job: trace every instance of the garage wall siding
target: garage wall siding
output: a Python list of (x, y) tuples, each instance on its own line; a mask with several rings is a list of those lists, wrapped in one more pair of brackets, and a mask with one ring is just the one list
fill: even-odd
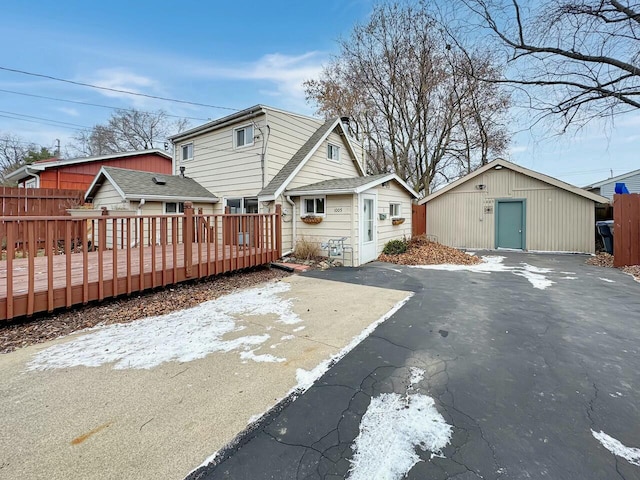
[[(411, 203), (411, 196), (400, 186), (395, 182), (388, 182), (384, 188), (382, 185), (376, 187), (378, 204), (378, 214), (386, 214), (387, 218), (384, 220), (376, 219), (377, 223), (377, 245), (378, 255), (382, 252), (385, 244), (390, 240), (394, 239), (411, 238), (412, 224)], [(403, 224), (396, 226), (392, 225), (392, 220), (389, 214), (390, 203), (401, 203), (401, 216), (406, 219)]]
[[(500, 170), (490, 170), (479, 176), (432, 200), (427, 203), (427, 234), (435, 235), (440, 243), (461, 248), (472, 248), (491, 249), (495, 248), (495, 230), (496, 198), (526, 199), (526, 246), (527, 250), (582, 252), (593, 253), (595, 249), (594, 231), (595, 217), (595, 205), (592, 201), (528, 176), (504, 168)], [(484, 189), (478, 189), (476, 185), (485, 185)], [(485, 212), (485, 207), (490, 207), (490, 212)]]

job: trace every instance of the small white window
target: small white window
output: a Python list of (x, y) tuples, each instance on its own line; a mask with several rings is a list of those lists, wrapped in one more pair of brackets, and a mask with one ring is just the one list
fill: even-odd
[(234, 139), (235, 147), (238, 148), (253, 145), (254, 141), (254, 132), (253, 125), (249, 125), (234, 129)]
[(188, 161), (193, 159), (193, 143), (189, 143), (181, 146), (181, 159), (184, 163), (184, 161)]
[(389, 207), (390, 217), (393, 218), (397, 218), (401, 217), (401, 204), (399, 203), (390, 203)]
[(325, 216), (325, 196), (322, 197), (308, 197), (302, 199), (302, 216)]
[(173, 214), (184, 213), (184, 203), (182, 202), (165, 202), (164, 205), (164, 213), (167, 214)]
[(328, 144), (327, 149), (327, 159), (332, 161), (339, 162), (340, 160), (340, 147), (332, 144)]

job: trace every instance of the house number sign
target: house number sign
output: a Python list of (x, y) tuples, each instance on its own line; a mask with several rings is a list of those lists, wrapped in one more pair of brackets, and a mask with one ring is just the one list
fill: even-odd
[(333, 209), (334, 213), (341, 213), (343, 212), (343, 208), (342, 207), (338, 207)]

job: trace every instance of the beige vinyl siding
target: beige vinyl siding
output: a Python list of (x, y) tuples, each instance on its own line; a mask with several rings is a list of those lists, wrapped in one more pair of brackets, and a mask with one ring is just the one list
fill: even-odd
[[(349, 152), (342, 138), (338, 133), (332, 132), (329, 136), (311, 157), (289, 184), (287, 187), (291, 189), (319, 182), (325, 180), (337, 178), (344, 178), (359, 177), (360, 175), (354, 163), (354, 159)], [(327, 146), (329, 143), (340, 146), (340, 163), (327, 159)]]
[[(184, 162), (185, 175), (192, 178), (213, 193), (220, 197), (227, 196), (239, 197), (250, 196), (256, 196), (262, 187), (262, 177), (261, 154), (265, 139), (259, 128), (265, 131), (266, 115), (262, 114), (252, 119), (239, 122), (212, 132), (202, 134), (187, 141), (177, 143), (175, 151), (175, 174), (179, 174), (179, 168), (181, 164), (181, 145), (192, 142), (194, 146), (194, 159)], [(254, 124), (254, 145), (234, 149), (234, 129), (251, 123)]]
[[(471, 180), (432, 200), (427, 203), (427, 234), (436, 235), (440, 243), (461, 248), (471, 248), (492, 249), (496, 247), (495, 230), (496, 199), (522, 199), (526, 201), (525, 207), (526, 229), (525, 245), (527, 250), (582, 252), (592, 253), (595, 249), (594, 238), (595, 206), (593, 201), (520, 173), (504, 168), (500, 170), (490, 170)], [(486, 185), (484, 190), (477, 189), (476, 185)], [(485, 207), (490, 207), (491, 213), (485, 213)]]
[(267, 109), (267, 123), (269, 126), (269, 135), (266, 158), (267, 170), (267, 174), (266, 185), (270, 181), (313, 134), (324, 123), (324, 121)]
[[(395, 181), (387, 182), (387, 187), (380, 186), (376, 187), (378, 206), (378, 214), (387, 214), (386, 220), (380, 220), (379, 215), (376, 219), (377, 223), (377, 245), (378, 255), (382, 252), (385, 244), (392, 239), (411, 238), (411, 213), (412, 197), (408, 192)], [(406, 219), (402, 225), (393, 226), (389, 211), (389, 207), (390, 203), (399, 203), (401, 206), (401, 216)]]
[(106, 206), (108, 210), (125, 209), (129, 209), (130, 207), (128, 201), (123, 199), (112, 184), (105, 178), (105, 181), (95, 194), (93, 201), (93, 205), (95, 209), (99, 209)]

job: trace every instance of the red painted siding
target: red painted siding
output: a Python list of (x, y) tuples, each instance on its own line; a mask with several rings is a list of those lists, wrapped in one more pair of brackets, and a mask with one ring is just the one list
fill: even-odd
[(159, 155), (151, 154), (146, 154), (137, 156), (113, 159), (76, 164), (47, 169), (40, 174), (40, 188), (51, 188), (68, 189), (86, 191), (102, 166), (107, 166), (159, 173), (168, 175), (172, 174), (172, 160)]

